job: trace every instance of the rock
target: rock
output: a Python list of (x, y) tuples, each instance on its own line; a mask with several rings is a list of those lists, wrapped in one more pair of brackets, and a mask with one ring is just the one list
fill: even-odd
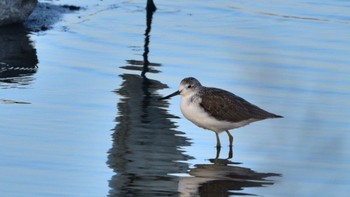
[(72, 13), (81, 9), (82, 8), (77, 6), (71, 5), (57, 5), (50, 3), (45, 3), (39, 2), (36, 7), (32, 13), (23, 24), (29, 31), (36, 32), (45, 31), (52, 28), (54, 24), (61, 20), (63, 15), (64, 14), (68, 13)]
[(32, 12), (35, 8), (38, 2), (37, 0), (1, 0), (0, 3), (0, 26), (7, 25), (7, 24), (20, 23), (26, 20), (27, 18)]

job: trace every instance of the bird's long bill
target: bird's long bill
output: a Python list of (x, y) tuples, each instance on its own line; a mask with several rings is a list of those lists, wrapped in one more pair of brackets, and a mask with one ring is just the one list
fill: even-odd
[(180, 94), (180, 91), (177, 91), (167, 96), (161, 98), (158, 100), (162, 100), (167, 99)]

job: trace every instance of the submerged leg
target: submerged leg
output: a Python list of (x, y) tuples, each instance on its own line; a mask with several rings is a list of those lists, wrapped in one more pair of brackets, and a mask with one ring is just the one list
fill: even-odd
[(232, 146), (233, 142), (233, 137), (227, 129), (226, 132), (228, 134), (229, 138), (230, 146)]
[(220, 138), (219, 140), (219, 135), (216, 131), (215, 134), (216, 134), (217, 146), (215, 147), (221, 147)]

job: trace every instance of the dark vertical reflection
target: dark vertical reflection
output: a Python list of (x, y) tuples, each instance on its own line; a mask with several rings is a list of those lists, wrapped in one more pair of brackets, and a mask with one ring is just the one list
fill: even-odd
[(21, 25), (13, 25), (11, 26), (0, 27), (0, 88), (13, 88), (20, 87), (22, 88), (31, 83), (33, 79), (32, 75), (37, 72), (37, 66), (38, 62), (36, 50), (33, 46), (32, 41), (28, 38), (28, 33), (25, 28)]
[(109, 182), (110, 189), (109, 196), (178, 196), (178, 186), (179, 178), (168, 174), (172, 173), (187, 172), (188, 164), (176, 161), (184, 161), (188, 159), (179, 149), (179, 147), (189, 145), (186, 138), (181, 136), (181, 132), (175, 130), (176, 127), (170, 118), (177, 118), (167, 113), (166, 109), (169, 105), (165, 102), (159, 102), (157, 91), (168, 86), (156, 80), (146, 78), (146, 72), (159, 72), (153, 68), (162, 64), (150, 63), (148, 59), (151, 26), (153, 11), (147, 10), (147, 26), (145, 34), (145, 43), (144, 48), (143, 61), (135, 60), (127, 60), (128, 65), (121, 67), (127, 70), (140, 71), (141, 75), (125, 73), (121, 75), (123, 82), (120, 88), (114, 91), (122, 97), (117, 105), (119, 113), (115, 120), (117, 124), (112, 135), (113, 140), (113, 144), (109, 152), (107, 164), (113, 169), (116, 174), (112, 176)]
[(146, 11), (146, 21), (145, 40), (144, 44), (143, 63), (143, 67), (142, 71), (141, 76), (145, 76), (146, 72), (148, 72), (149, 65), (150, 63), (148, 59), (149, 47), (150, 37), (151, 27), (153, 16), (153, 14), (156, 10), (153, 0), (147, 0)]

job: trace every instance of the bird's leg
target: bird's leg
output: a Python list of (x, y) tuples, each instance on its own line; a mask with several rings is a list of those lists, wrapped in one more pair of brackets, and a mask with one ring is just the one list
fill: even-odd
[(216, 161), (219, 157), (220, 155), (221, 147), (219, 146), (217, 146), (216, 149), (217, 152), (216, 153), (215, 162), (213, 163), (216, 163)]
[(232, 147), (233, 141), (233, 137), (227, 129), (226, 132), (227, 133), (229, 137), (230, 147)]
[(233, 156), (233, 151), (232, 146), (229, 147), (229, 151), (228, 158), (226, 159), (231, 159)]
[(220, 139), (219, 138), (219, 134), (216, 132), (215, 131), (217, 142), (217, 146), (215, 147), (221, 147)]

